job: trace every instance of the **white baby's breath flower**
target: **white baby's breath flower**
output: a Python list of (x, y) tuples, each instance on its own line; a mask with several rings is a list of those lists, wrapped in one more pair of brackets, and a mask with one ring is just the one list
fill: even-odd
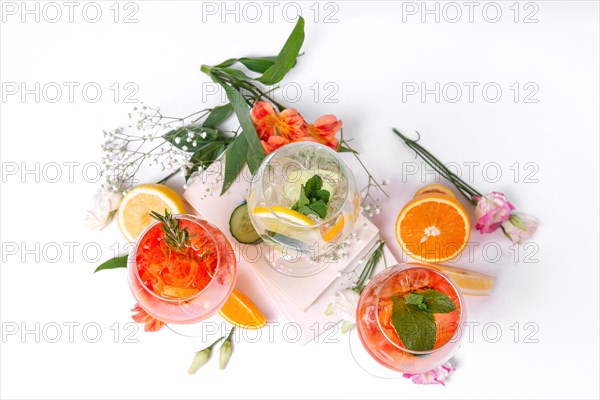
[(89, 229), (98, 230), (104, 228), (114, 215), (120, 204), (123, 196), (120, 192), (99, 191), (94, 196), (94, 208), (87, 210), (84, 222)]

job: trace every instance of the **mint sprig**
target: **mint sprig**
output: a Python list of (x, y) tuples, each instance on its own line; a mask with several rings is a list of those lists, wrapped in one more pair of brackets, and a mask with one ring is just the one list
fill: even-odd
[(397, 333), (405, 348), (415, 351), (427, 351), (433, 349), (436, 341), (437, 332), (437, 328), (433, 314), (440, 313), (449, 313), (457, 309), (454, 302), (446, 295), (436, 290), (428, 289), (427, 290), (411, 292), (404, 296), (396, 296), (392, 297), (393, 307), (391, 321)]
[(327, 208), (331, 195), (329, 191), (322, 189), (323, 183), (323, 179), (318, 175), (314, 175), (303, 185), (301, 185), (300, 196), (297, 202), (292, 206), (292, 210), (297, 211), (305, 215), (312, 215), (324, 219), (327, 213)]

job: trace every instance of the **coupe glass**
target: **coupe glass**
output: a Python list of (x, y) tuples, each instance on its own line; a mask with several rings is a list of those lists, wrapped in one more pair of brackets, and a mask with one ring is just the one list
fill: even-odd
[(187, 228), (190, 235), (190, 247), (181, 251), (174, 251), (165, 243), (161, 223), (157, 221), (151, 225), (141, 234), (130, 253), (128, 263), (128, 281), (133, 294), (140, 307), (153, 317), (163, 322), (179, 324), (188, 324), (201, 321), (215, 314), (225, 302), (233, 290), (237, 271), (235, 256), (230, 243), (220, 230), (211, 224), (194, 216), (181, 214), (173, 217), (179, 219), (181, 228)]
[[(460, 332), (465, 319), (464, 303), (456, 285), (442, 272), (424, 265), (416, 264), (401, 264), (385, 269), (374, 277), (364, 289), (359, 299), (356, 318), (358, 334), (363, 345), (372, 358), (385, 367), (402, 373), (419, 373), (428, 371), (448, 361), (459, 347), (461, 337)], [(392, 301), (390, 297), (406, 295), (410, 292), (420, 291), (426, 289), (433, 289), (443, 293), (450, 298), (456, 307), (451, 313), (433, 313), (436, 325), (436, 339), (433, 349), (428, 351), (417, 351), (405, 349), (391, 322)]]
[[(352, 231), (359, 213), (360, 198), (352, 172), (336, 152), (326, 146), (312, 142), (296, 142), (285, 146), (267, 156), (253, 177), (248, 194), (248, 209), (253, 226), (263, 240), (273, 251), (269, 251), (269, 260), (275, 269), (287, 275), (296, 276), (308, 276), (319, 272), (333, 262), (340, 245)], [(330, 193), (330, 197), (325, 218), (319, 218), (292, 210), (293, 205), (299, 200), (302, 186), (315, 175), (321, 176), (323, 183), (323, 188)]]

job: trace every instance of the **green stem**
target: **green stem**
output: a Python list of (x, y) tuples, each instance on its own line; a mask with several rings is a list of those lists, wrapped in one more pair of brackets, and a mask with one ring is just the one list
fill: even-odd
[(178, 168), (168, 175), (164, 177), (164, 178), (157, 182), (157, 184), (164, 184), (171, 178), (181, 171), (181, 168)]
[(363, 291), (366, 282), (373, 274), (377, 266), (383, 255), (383, 248), (386, 242), (380, 239), (374, 246), (371, 254), (363, 270), (360, 275), (356, 285), (353, 290), (359, 294)]
[(403, 140), (407, 146), (411, 148), (418, 155), (439, 174), (453, 184), (469, 202), (475, 205), (478, 204), (473, 197), (482, 195), (479, 192), (455, 174), (444, 164), (440, 160), (419, 144), (416, 142), (419, 140), (412, 140), (405, 136), (396, 129), (392, 128), (393, 132)]

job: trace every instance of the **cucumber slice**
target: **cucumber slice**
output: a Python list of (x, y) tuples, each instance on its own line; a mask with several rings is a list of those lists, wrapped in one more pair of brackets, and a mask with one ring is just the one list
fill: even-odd
[(250, 219), (247, 205), (245, 202), (233, 210), (229, 223), (230, 231), (233, 237), (242, 244), (256, 244), (261, 242), (262, 240), (255, 230)]

